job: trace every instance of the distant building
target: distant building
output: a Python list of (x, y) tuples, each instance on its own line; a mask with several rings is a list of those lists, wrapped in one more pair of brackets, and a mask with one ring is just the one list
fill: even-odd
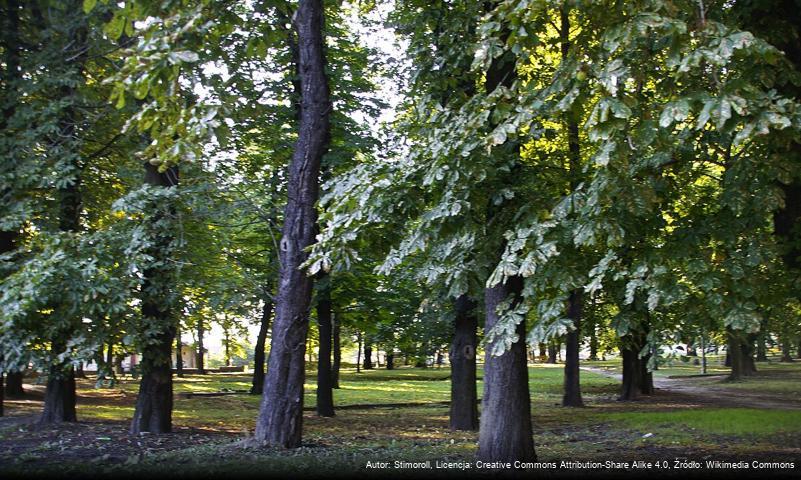
[[(181, 356), (184, 369), (197, 369), (197, 355), (194, 346), (183, 343), (181, 345)], [(141, 361), (141, 357), (139, 353), (131, 353), (123, 358), (121, 365), (123, 369), (126, 373), (130, 373)], [(91, 372), (97, 371), (98, 367), (95, 362), (90, 362), (84, 365), (84, 371)], [(177, 368), (175, 350), (173, 349), (171, 353), (171, 363), (173, 368)], [(204, 364), (208, 367), (208, 349), (204, 349)]]

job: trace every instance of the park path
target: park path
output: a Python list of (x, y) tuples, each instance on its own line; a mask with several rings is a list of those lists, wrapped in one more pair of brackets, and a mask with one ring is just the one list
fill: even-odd
[[(654, 387), (659, 391), (679, 397), (683, 400), (701, 404), (712, 404), (722, 407), (737, 407), (786, 410), (801, 410), (801, 400), (784, 395), (761, 392), (749, 389), (732, 388), (721, 382), (725, 379), (726, 374), (701, 377), (671, 378), (654, 376)], [(602, 375), (611, 378), (622, 381), (622, 374), (595, 367), (581, 367), (582, 370)], [(713, 377), (719, 379), (720, 383), (699, 383), (699, 381), (712, 379)]]

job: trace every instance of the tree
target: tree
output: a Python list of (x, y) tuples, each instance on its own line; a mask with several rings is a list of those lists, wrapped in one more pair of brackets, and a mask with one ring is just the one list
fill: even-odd
[(311, 297), (312, 280), (301, 267), (307, 256), (305, 249), (313, 243), (317, 213), (315, 209), (318, 193), (317, 176), (329, 138), (329, 114), (331, 107), (325, 70), (325, 56), (323, 50), (323, 6), (321, 0), (300, 0), (294, 22), (298, 37), (301, 95), (301, 110), (298, 138), (289, 171), (287, 194), (288, 198), (284, 216), (280, 254), (281, 262), (270, 358), (255, 436), (259, 442), (286, 447), (298, 447), (301, 439), (305, 344), (308, 325), (308, 308)]
[(478, 402), (476, 384), (476, 359), (478, 344), (477, 336), (478, 318), (476, 311), (478, 305), (466, 295), (462, 295), (456, 301), (454, 308), (454, 333), (449, 355), (451, 366), (451, 398), (449, 420), (451, 430), (477, 430), (479, 425)]
[[(170, 263), (175, 240), (172, 234), (174, 223), (170, 203), (162, 201), (170, 197), (156, 192), (151, 192), (151, 198), (146, 212), (151, 244), (149, 255), (153, 260), (143, 271), (142, 298), (142, 333), (144, 337), (141, 364), (142, 372), (133, 419), (130, 430), (133, 435), (141, 432), (164, 433), (171, 432), (173, 399), (171, 353), (176, 330), (176, 321), (174, 317), (173, 299), (175, 286), (174, 269)], [(172, 167), (161, 173), (150, 161), (145, 166), (145, 184), (157, 190), (172, 190), (178, 186), (178, 169)]]
[(332, 332), (332, 316), (330, 279), (329, 275), (323, 275), (321, 279), (319, 276), (316, 283), (317, 289), (317, 302), (316, 307), (319, 336), (318, 366), (317, 377), (317, 414), (326, 417), (334, 417), (332, 370), (331, 364)]

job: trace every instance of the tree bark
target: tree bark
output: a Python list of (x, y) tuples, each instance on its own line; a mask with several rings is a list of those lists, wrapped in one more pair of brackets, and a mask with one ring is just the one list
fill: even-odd
[(294, 20), (297, 35), (301, 94), (301, 111), (298, 137), (289, 170), (285, 213), (281, 240), (279, 282), (270, 359), (255, 434), (256, 440), (266, 444), (290, 448), (300, 446), (302, 431), (303, 389), (305, 371), (304, 360), (312, 285), (312, 280), (300, 266), (307, 258), (306, 248), (313, 243), (317, 217), (318, 181), (321, 159), (327, 149), (330, 132), (329, 117), (331, 106), (325, 68), (323, 29), (324, 14), (322, 0), (300, 0)]
[(622, 382), (621, 393), (618, 400), (623, 401), (629, 401), (639, 398), (640, 392), (640, 376), (638, 373), (640, 369), (638, 354), (639, 352), (633, 347), (627, 346), (621, 348), (622, 364)]
[[(480, 420), (478, 459), (484, 461), (523, 462), (536, 460), (533, 439), (525, 341), (526, 329), (524, 320), (518, 324), (516, 332), (519, 337), (509, 350), (497, 357), (490, 355), (492, 345), (488, 345), (484, 366), (484, 388), (482, 402), (482, 412)], [(489, 332), (499, 319), (496, 308), (510, 296), (514, 299), (512, 308), (520, 302), (523, 285), (522, 277), (511, 277), (505, 282), (485, 290), (485, 301), (486, 309), (485, 332)]]
[(449, 354), (451, 370), (450, 430), (478, 430), (479, 424), (477, 391), (476, 380), (476, 355), (478, 319), (475, 310), (477, 306), (475, 301), (465, 294), (457, 298), (454, 304), (455, 317), (454, 322), (454, 334)]
[(23, 384), (24, 372), (8, 372), (6, 379), (6, 395), (9, 397), (22, 397), (25, 393), (23, 388)]
[(262, 312), (262, 316), (254, 353), (254, 369), (252, 382), (252, 386), (250, 390), (250, 394), (257, 394), (262, 395), (265, 377), (265, 356), (266, 338), (272, 314), (273, 304), (271, 300), (265, 298)]
[(652, 372), (648, 370), (648, 364), (652, 354), (648, 352), (648, 354), (640, 358), (639, 363), (640, 368), (639, 372), (640, 378), (639, 384), (640, 388), (640, 393), (644, 395), (650, 395), (654, 393), (653, 374)]
[(545, 363), (548, 357), (547, 349), (547, 345), (544, 343), (539, 343), (538, 346), (539, 352), (538, 361)]
[(786, 336), (782, 340), (781, 345), (782, 355), (780, 361), (783, 362), (794, 362), (791, 352), (791, 339)]
[(741, 330), (740, 332), (727, 327), (727, 355), (730, 361), (731, 371), (728, 377), (729, 381), (737, 381), (742, 379), (742, 377), (747, 376), (751, 374), (749, 363), (746, 357), (746, 352)]
[[(125, 371), (123, 365), (124, 355), (125, 354), (121, 353), (115, 356), (114, 363), (115, 372), (120, 375), (124, 375)], [(130, 370), (131, 372), (132, 370), (132, 366)]]
[(584, 407), (580, 386), (580, 361), (579, 356), (581, 333), (582, 297), (583, 297), (581, 288), (572, 291), (569, 297), (567, 312), (568, 316), (573, 322), (574, 330), (567, 333), (566, 340), (566, 351), (564, 375), (564, 393), (562, 401), (562, 406), (575, 407)]
[[(520, 462), (536, 462), (533, 437), (526, 351), (526, 326), (524, 317), (516, 327), (517, 341), (499, 357), (490, 355), (494, 343), (487, 346), (484, 367), (484, 385), (477, 457), (481, 461)], [(497, 308), (508, 299), (512, 301), (509, 308), (514, 309), (522, 302), (523, 278), (519, 276), (512, 276), (492, 287), (484, 290), (485, 309), (485, 334), (491, 331), (499, 320)], [(493, 59), (486, 74), (485, 91), (491, 93), (501, 86), (511, 89), (517, 77), (516, 64), (517, 60), (511, 51), (507, 51), (502, 55)], [(519, 166), (520, 146), (518, 142), (506, 142), (499, 155), (514, 155), (514, 165), (508, 175), (510, 182)], [(503, 205), (488, 205), (487, 222), (496, 235), (502, 232), (502, 227), (491, 224), (496, 221)], [(501, 42), (505, 43), (511, 33), (508, 25), (502, 25)], [(488, 12), (498, 5), (499, 1), (486, 1), (483, 9)], [(505, 247), (501, 243), (497, 259)]]
[(362, 335), (360, 331), (358, 334), (357, 332), (357, 350), (356, 365), (356, 369), (357, 373), (360, 373), (361, 358), (362, 350)]
[(650, 353), (640, 357), (640, 352), (645, 348), (647, 332), (632, 332), (624, 337), (621, 352), (623, 367), (621, 393), (618, 400), (623, 401), (636, 400), (641, 395), (651, 395), (654, 391), (652, 373), (648, 371), (647, 365), (651, 355)]
[(551, 339), (548, 344), (548, 353), (547, 364), (557, 364), (557, 343), (555, 339)]
[[(573, 329), (566, 334), (566, 344), (564, 378), (564, 390), (562, 405), (572, 407), (583, 407), (580, 385), (579, 354), (581, 337), (581, 327), (582, 305), (583, 300), (582, 289), (572, 290), (568, 300), (567, 313), (573, 324)], [(566, 112), (565, 119), (568, 140), (569, 160), (569, 179), (570, 191), (577, 189), (580, 170), (581, 158), (579, 128), (578, 123), (571, 112)], [(569, 8), (566, 1), (560, 11), (560, 39), (562, 58), (564, 62), (568, 59), (571, 47), (570, 34)]]
[(329, 283), (331, 278), (326, 274), (318, 278), (317, 306), (316, 304), (319, 338), (317, 370), (317, 390), (316, 395), (317, 403), (316, 408), (318, 416), (329, 417), (335, 416), (331, 370), (332, 324), (331, 301)]
[(231, 343), (230, 336), (230, 330), (227, 326), (223, 329), (224, 337), (223, 341), (224, 345), (224, 350), (225, 362), (226, 366), (231, 366), (230, 341)]
[(56, 424), (64, 422), (77, 422), (76, 407), (76, 393), (74, 372), (72, 366), (64, 367), (60, 365), (51, 366), (46, 387), (43, 412), (40, 418), (40, 423), (45, 424)]
[(373, 369), (372, 356), (372, 346), (365, 341), (364, 350), (363, 363), (362, 368), (365, 370)]
[(331, 372), (332, 382), (332, 388), (336, 389), (340, 388), (339, 383), (341, 360), (341, 327), (340, 322), (336, 317), (332, 316), (333, 330), (332, 328), (333, 336), (333, 359)]
[(707, 348), (706, 343), (706, 334), (703, 330), (700, 337), (701, 345), (701, 368), (702, 366), (701, 373), (703, 374), (707, 374), (707, 359), (706, 352)]
[(197, 367), (198, 373), (202, 375), (206, 373), (205, 369), (204, 360), (205, 347), (204, 346), (204, 336), (205, 332), (202, 318), (198, 318), (197, 333), (198, 340), (197, 363)]
[[(169, 265), (147, 267), (143, 273), (142, 300), (142, 318), (144, 332), (156, 331), (155, 335), (144, 345), (140, 364), (142, 375), (130, 432), (137, 435), (141, 432), (168, 433), (172, 430), (173, 387), (171, 361), (172, 346), (176, 335), (176, 325), (168, 299), (171, 291), (174, 287)], [(178, 169), (174, 167), (168, 168), (164, 173), (159, 172), (157, 167), (146, 161), (144, 183), (153, 187), (166, 188), (175, 188), (178, 184)], [(167, 264), (170, 256), (171, 233), (164, 231), (159, 231), (154, 234), (151, 256), (162, 264)], [(168, 215), (172, 215), (171, 207), (153, 204), (151, 216), (148, 220), (155, 226)]]
[(386, 354), (386, 369), (389, 370), (393, 370), (394, 368), (394, 352), (389, 350)]

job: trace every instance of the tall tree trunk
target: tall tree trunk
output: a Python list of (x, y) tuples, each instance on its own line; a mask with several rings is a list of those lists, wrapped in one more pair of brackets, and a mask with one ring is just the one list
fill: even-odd
[[(525, 319), (517, 327), (516, 332), (519, 337), (509, 350), (497, 357), (491, 355), (492, 345), (488, 345), (484, 366), (484, 388), (480, 421), (478, 459), (485, 461), (523, 462), (536, 460), (533, 439), (525, 338), (526, 334)], [(506, 282), (485, 290), (486, 319), (485, 324), (485, 332), (489, 332), (499, 319), (496, 308), (511, 296), (514, 305), (520, 304), (523, 285), (522, 277), (510, 277)]]
[(332, 315), (333, 330), (332, 328), (333, 336), (333, 359), (331, 372), (332, 382), (332, 388), (336, 389), (340, 388), (339, 383), (341, 360), (341, 327), (340, 322), (336, 317)]
[(567, 312), (568, 316), (573, 322), (574, 330), (567, 333), (566, 340), (566, 351), (564, 375), (564, 393), (562, 401), (562, 406), (577, 407), (584, 407), (580, 386), (580, 362), (579, 355), (581, 334), (582, 294), (582, 289), (577, 289), (572, 291), (569, 297)]
[(113, 350), (113, 343), (109, 342), (107, 346), (106, 355), (106, 367), (108, 370), (110, 375), (114, 375), (113, 363), (114, 365)]
[(356, 369), (357, 373), (360, 373), (361, 358), (362, 350), (362, 335), (360, 331), (358, 334), (357, 332), (357, 350), (356, 365)]
[[(76, 84), (60, 86), (61, 100), (67, 102), (60, 115), (58, 137), (55, 141), (64, 149), (69, 161), (69, 166), (73, 169), (71, 181), (58, 188), (59, 208), (59, 231), (76, 235), (80, 230), (80, 215), (82, 207), (82, 165), (80, 159), (80, 149), (77, 126), (79, 122), (75, 104)], [(44, 424), (77, 421), (75, 410), (76, 397), (74, 368), (65, 361), (52, 360), (56, 362), (50, 366), (44, 401), (44, 407), (40, 422)], [(69, 32), (70, 44), (64, 47), (65, 58), (70, 58), (65, 63), (65, 67), (72, 68), (74, 73), (83, 80), (84, 64), (86, 57), (87, 31), (86, 18), (83, 14), (80, 1), (74, 0), (66, 7), (69, 14), (76, 14), (76, 18), (69, 19), (71, 23)], [(61, 354), (67, 349), (66, 339), (72, 337), (76, 323), (80, 324), (80, 319), (67, 319), (69, 325), (64, 325), (52, 340), (51, 351), (54, 356)]]
[(547, 347), (546, 343), (539, 343), (538, 346), (539, 352), (539, 354), (538, 358), (540, 362), (544, 362), (547, 360), (548, 356)]
[(640, 354), (646, 345), (647, 332), (631, 332), (623, 338), (623, 344), (621, 351), (623, 370), (621, 392), (619, 400), (624, 401), (635, 400), (642, 394), (649, 395), (654, 392), (652, 373), (648, 371), (647, 365), (651, 355), (650, 353), (640, 357)]
[(793, 362), (794, 360), (791, 353), (791, 346), (792, 342), (790, 336), (784, 335), (781, 341), (781, 347), (782, 355), (780, 361), (783, 362)]
[(40, 418), (40, 423), (45, 424), (56, 424), (64, 422), (77, 422), (76, 407), (76, 392), (74, 372), (72, 366), (51, 365), (46, 387), (43, 412)]
[(79, 362), (77, 367), (75, 371), (75, 374), (76, 378), (80, 378), (84, 379), (87, 378), (85, 373), (84, 370), (84, 366), (83, 362)]
[(180, 327), (180, 320), (176, 321), (175, 344), (176, 353), (175, 354), (176, 375), (179, 377), (184, 377), (183, 370), (182, 345)]
[(478, 320), (476, 312), (476, 302), (464, 294), (457, 298), (454, 304), (455, 317), (454, 322), (454, 335), (449, 354), (451, 365), (451, 381), (450, 430), (477, 430), (479, 426), (478, 405), (476, 377), (476, 356)]
[(372, 356), (372, 345), (368, 344), (366, 339), (365, 342), (364, 347), (363, 368), (365, 370), (373, 369)]
[(23, 382), (24, 372), (8, 372), (6, 379), (6, 395), (9, 397), (22, 397), (25, 393), (23, 387)]
[(730, 362), (731, 371), (728, 377), (729, 381), (736, 381), (741, 380), (744, 375), (744, 364), (742, 350), (742, 342), (740, 336), (740, 332), (727, 327), (727, 356)]
[(325, 68), (323, 32), (323, 0), (300, 0), (294, 20), (298, 44), (301, 93), (301, 111), (298, 137), (289, 170), (287, 190), (287, 197), (281, 241), (279, 282), (270, 359), (255, 435), (256, 440), (266, 444), (288, 448), (300, 446), (302, 431), (303, 389), (305, 372), (304, 361), (312, 280), (300, 266), (307, 258), (306, 248), (313, 243), (317, 217), (318, 179), (321, 159), (327, 149), (330, 134), (329, 117), (331, 106)]
[(4, 374), (1, 370), (0, 373), (0, 417), (4, 416), (4, 403), (5, 399), (4, 388)]
[[(582, 305), (583, 300), (582, 289), (578, 288), (571, 292), (568, 300), (567, 313), (573, 324), (573, 329), (567, 333), (565, 358), (563, 406), (578, 407), (583, 407), (583, 402), (580, 387), (579, 353), (580, 349)], [(580, 171), (581, 158), (578, 120), (568, 111), (565, 116), (567, 130), (569, 157), (569, 183), (571, 192), (577, 188)], [(569, 8), (566, 1), (560, 11), (560, 37), (562, 58), (565, 62), (569, 56), (571, 46), (570, 33)]]
[(230, 342), (230, 329), (226, 327), (224, 330), (224, 344), (225, 366), (231, 366)]
[(266, 336), (268, 331), (273, 308), (273, 302), (265, 297), (262, 313), (261, 321), (254, 353), (254, 369), (252, 382), (252, 386), (250, 390), (250, 394), (257, 394), (262, 395), (265, 377), (265, 358)]
[(640, 378), (639, 384), (641, 393), (645, 395), (650, 395), (654, 393), (653, 374), (648, 368), (648, 364), (653, 354), (649, 353), (648, 354), (640, 358), (640, 368), (639, 372)]
[(318, 416), (333, 417), (335, 413), (334, 409), (331, 367), (332, 325), (330, 278), (326, 273), (318, 278), (317, 303), (316, 307), (318, 324), (319, 342), (317, 369), (317, 390), (316, 395), (317, 403), (316, 408)]
[(640, 362), (638, 356), (638, 351), (635, 347), (625, 346), (621, 347), (622, 365), (622, 382), (621, 393), (618, 400), (625, 401), (636, 400), (640, 394)]
[[(121, 353), (115, 356), (114, 362), (115, 370), (117, 374), (122, 375), (125, 373), (123, 365), (123, 363), (125, 355)], [(133, 371), (133, 367), (132, 365), (129, 371), (131, 372)]]
[(205, 369), (204, 358), (205, 351), (204, 342), (204, 338), (205, 332), (203, 320), (202, 318), (198, 318), (197, 331), (198, 344), (197, 359), (197, 367), (198, 373), (202, 375), (206, 373)]
[(393, 370), (394, 368), (394, 351), (391, 350), (386, 353), (386, 369), (389, 370)]
[[(171, 255), (171, 233), (163, 226), (157, 226), (167, 217), (174, 215), (171, 207), (152, 203), (149, 221), (158, 230), (153, 233), (153, 243), (150, 254), (160, 265), (147, 267), (143, 272), (142, 301), (142, 317), (144, 324), (143, 330), (152, 336), (143, 348), (140, 365), (142, 374), (130, 432), (137, 435), (141, 432), (169, 433), (172, 429), (173, 387), (171, 361), (172, 346), (176, 335), (176, 324), (168, 298), (174, 286), (172, 273), (168, 261)], [(174, 167), (168, 168), (161, 174), (157, 167), (145, 161), (145, 172), (144, 183), (157, 188), (176, 188), (178, 184), (178, 169)]]
[(547, 363), (552, 364), (557, 364), (557, 357), (558, 351), (557, 342), (555, 339), (551, 339), (548, 344), (548, 354)]
[[(528, 368), (526, 356), (526, 326), (524, 316), (516, 328), (517, 339), (508, 350), (499, 356), (492, 356), (491, 351), (499, 339), (487, 346), (484, 367), (484, 388), (480, 421), (478, 459), (483, 461), (522, 462), (536, 461), (533, 437), (528, 379)], [(498, 307), (509, 299), (509, 309), (515, 309), (522, 301), (523, 277), (513, 276), (484, 291), (485, 307), (485, 334), (491, 331), (499, 320)], [(485, 91), (491, 93), (501, 86), (511, 89), (517, 77), (516, 65), (518, 61), (510, 50), (492, 60), (486, 74)], [(519, 167), (520, 145), (516, 142), (508, 141), (498, 151), (499, 155), (514, 155), (514, 165), (508, 175), (510, 183)], [(502, 227), (490, 224), (496, 221), (504, 205), (489, 205), (487, 215), (488, 224), (497, 235)], [(511, 33), (508, 25), (502, 25), (501, 42), (505, 43)], [(484, 11), (490, 11), (498, 5), (499, 1), (486, 1), (484, 5)], [(501, 243), (497, 259), (506, 246)]]
[(701, 337), (701, 365), (702, 369), (701, 373), (706, 375), (707, 371), (707, 357), (706, 333), (702, 330)]

